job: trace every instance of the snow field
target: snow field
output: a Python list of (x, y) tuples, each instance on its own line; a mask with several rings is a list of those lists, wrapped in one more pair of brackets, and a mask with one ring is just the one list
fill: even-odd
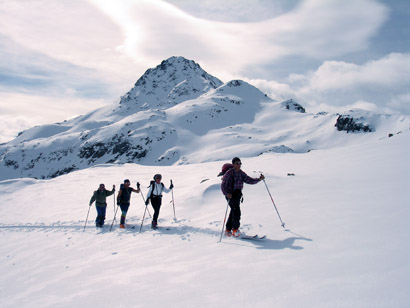
[[(223, 162), (175, 166), (101, 165), (48, 180), (17, 179), (0, 181), (0, 272), (0, 307), (152, 307), (407, 307), (409, 303), (410, 243), (408, 224), (410, 213), (408, 205), (410, 135), (406, 132), (394, 137), (335, 149), (315, 151), (304, 154), (266, 154), (253, 158), (242, 158), (243, 169), (248, 175), (256, 177), (262, 171), (285, 225), (283, 230), (263, 182), (245, 186), (241, 228), (245, 233), (267, 235), (266, 241), (244, 241), (225, 238), (218, 244), (226, 203), (219, 189), (220, 179), (216, 177)], [(171, 230), (150, 231), (148, 218), (144, 223), (143, 234), (138, 234), (144, 207), (140, 194), (133, 194), (126, 222), (135, 229), (118, 230), (119, 211), (113, 231), (108, 232), (114, 214), (113, 197), (108, 197), (106, 227), (102, 230), (94, 229), (95, 207), (91, 207), (87, 229), (83, 232), (90, 197), (101, 181), (108, 189), (129, 177), (133, 188), (139, 179), (145, 197), (149, 181), (155, 173), (161, 173), (166, 186), (173, 178), (177, 221), (173, 221), (171, 194), (164, 194), (159, 224)]]

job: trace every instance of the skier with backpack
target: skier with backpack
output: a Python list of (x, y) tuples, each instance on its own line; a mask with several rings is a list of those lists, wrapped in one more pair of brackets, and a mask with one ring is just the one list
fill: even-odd
[(94, 191), (93, 195), (90, 200), (89, 204), (90, 208), (92, 204), (95, 200), (95, 202), (97, 213), (96, 221), (95, 219), (97, 229), (98, 227), (102, 228), (104, 224), (106, 213), (107, 204), (106, 201), (106, 197), (111, 195), (114, 194), (115, 190), (115, 185), (113, 185), (113, 187), (111, 191), (106, 190), (104, 184), (100, 184), (98, 190)]
[(170, 192), (173, 188), (174, 187), (171, 181), (169, 189), (165, 187), (165, 186), (161, 181), (162, 177), (160, 174), (156, 174), (153, 178), (154, 180), (150, 182), (149, 190), (147, 194), (146, 201), (146, 205), (148, 205), (150, 200), (151, 200), (151, 204), (154, 210), (153, 221), (152, 219), (151, 229), (155, 229), (159, 228), (157, 227), (158, 223), (157, 223), (160, 210), (162, 202), (162, 192), (166, 192), (166, 193)]
[(241, 160), (237, 157), (232, 158), (232, 164), (225, 164), (222, 169), (222, 171), (219, 175), (223, 175), (221, 187), (222, 192), (226, 199), (231, 210), (228, 219), (226, 223), (225, 235), (228, 236), (240, 237), (240, 233), (239, 229), (240, 225), (241, 213), (240, 206), (241, 200), (243, 201), (242, 195), (243, 183), (251, 184), (255, 184), (265, 179), (265, 177), (261, 174), (259, 178), (252, 178), (248, 176), (245, 172), (241, 170)]
[(127, 179), (125, 179), (123, 184), (121, 184), (120, 189), (117, 196), (117, 204), (121, 209), (121, 213), (120, 228), (125, 228), (125, 221), (128, 209), (129, 209), (130, 203), (131, 193), (134, 192), (139, 193), (140, 191), (140, 186), (138, 182), (137, 185), (137, 189), (130, 187), (130, 181)]

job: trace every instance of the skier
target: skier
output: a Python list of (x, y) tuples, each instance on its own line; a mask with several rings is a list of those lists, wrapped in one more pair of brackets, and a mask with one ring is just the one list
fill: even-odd
[(121, 186), (117, 196), (117, 205), (119, 205), (121, 209), (121, 213), (120, 228), (125, 228), (125, 221), (128, 209), (129, 210), (131, 193), (134, 192), (139, 193), (140, 191), (139, 187), (139, 183), (137, 183), (137, 189), (130, 187), (130, 181), (126, 178)]
[(154, 180), (155, 181), (151, 181), (148, 193), (147, 192), (146, 203), (147, 206), (149, 202), (151, 199), (151, 204), (154, 210), (153, 220), (151, 225), (152, 229), (157, 229), (157, 223), (161, 205), (162, 203), (162, 192), (166, 192), (166, 193), (170, 192), (173, 188), (174, 187), (171, 181), (171, 184), (168, 190), (161, 181), (162, 177), (159, 173), (153, 176)]
[(240, 225), (241, 213), (240, 206), (242, 195), (243, 183), (251, 184), (255, 184), (264, 179), (265, 177), (261, 174), (259, 178), (252, 178), (248, 176), (245, 172), (241, 170), (241, 160), (237, 157), (233, 157), (232, 162), (233, 168), (229, 169), (224, 175), (222, 181), (221, 188), (222, 192), (226, 198), (231, 209), (226, 225), (225, 235), (230, 236), (239, 237), (240, 233), (239, 229)]
[(105, 189), (105, 185), (104, 184), (100, 184), (98, 190), (94, 191), (93, 195), (90, 200), (89, 206), (91, 207), (92, 203), (95, 201), (96, 208), (97, 212), (97, 216), (95, 221), (96, 223), (96, 227), (100, 227), (102, 228), (104, 224), (106, 213), (106, 209), (107, 205), (106, 201), (106, 197), (111, 195), (114, 194), (115, 190), (115, 185), (113, 185), (112, 191), (109, 191)]

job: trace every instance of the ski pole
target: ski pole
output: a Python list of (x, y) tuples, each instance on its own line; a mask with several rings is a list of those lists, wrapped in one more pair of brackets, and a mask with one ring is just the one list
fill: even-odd
[(222, 225), (222, 229), (220, 238), (219, 242), (221, 242), (222, 238), (225, 225), (226, 221), (227, 214), (229, 205), (229, 201), (231, 200), (228, 200), (225, 214), (224, 221)]
[(149, 212), (148, 208), (148, 204), (146, 203), (145, 198), (144, 199), (141, 189), (140, 192), (145, 205), (145, 208), (141, 224), (140, 228), (139, 233), (141, 233), (143, 224), (147, 210), (148, 210), (148, 212), (150, 216), (151, 217), (152, 217), (150, 213)]
[[(144, 217), (145, 215), (145, 211), (148, 211), (148, 213), (151, 219), (152, 217), (150, 213), (148, 207), (147, 209), (147, 205), (144, 212)], [(145, 199), (143, 195), (141, 188), (140, 190), (141, 196), (143, 200), (143, 201), (145, 205)], [(139, 186), (139, 182), (137, 187), (140, 188)]]
[(277, 208), (274, 201), (272, 196), (264, 179), (263, 180), (263, 181), (270, 197), (273, 204), (280, 220), (281, 221), (281, 225), (284, 229), (285, 228), (285, 224), (282, 220)]
[(115, 192), (113, 195), (113, 207), (114, 215), (116, 211), (114, 210), (116, 210), (115, 207)]
[[(142, 220), (140, 228), (139, 233), (141, 233), (142, 228), (146, 213), (148, 206), (148, 204), (146, 204)], [(144, 202), (145, 204), (145, 201), (143, 197)]]
[(89, 207), (86, 219), (83, 231), (85, 231), (86, 226), (88, 219), (89, 214), (91, 206), (91, 205), (90, 203)]
[[(172, 200), (174, 215), (174, 219), (175, 223), (177, 221), (175, 211), (174, 199), (173, 188), (171, 190), (172, 196)], [(173, 187), (172, 181), (171, 179), (171, 184)]]
[(116, 214), (118, 210), (118, 208), (121, 206), (118, 205), (115, 211), (113, 221), (110, 228), (110, 233), (113, 227), (113, 223), (114, 224), (116, 218)]

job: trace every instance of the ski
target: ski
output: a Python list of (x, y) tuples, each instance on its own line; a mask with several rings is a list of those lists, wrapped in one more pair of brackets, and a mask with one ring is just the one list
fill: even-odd
[(251, 240), (262, 240), (266, 238), (266, 235), (261, 236), (255, 235), (250, 235), (252, 236), (246, 235), (241, 235), (243, 236), (239, 236), (238, 239)]
[(170, 230), (170, 227), (161, 227), (163, 226), (160, 227), (158, 226), (154, 228), (151, 227), (151, 230), (156, 231), (166, 230)]
[(254, 239), (258, 238), (258, 235), (246, 235), (244, 234), (239, 236), (236, 238), (243, 239)]

